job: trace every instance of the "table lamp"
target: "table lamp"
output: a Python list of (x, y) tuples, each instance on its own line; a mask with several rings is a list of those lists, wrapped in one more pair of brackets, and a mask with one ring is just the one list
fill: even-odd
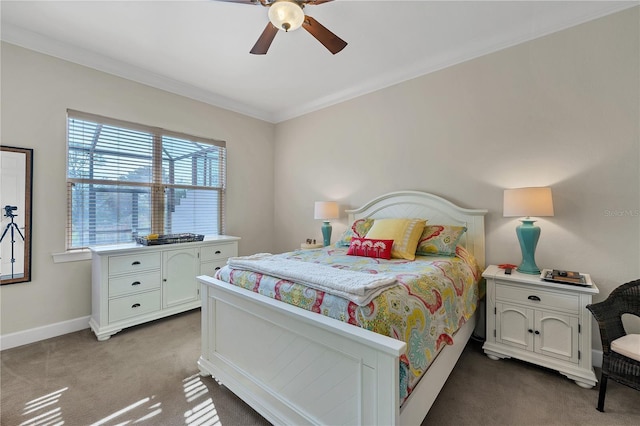
[(337, 202), (333, 201), (316, 201), (314, 211), (314, 218), (323, 220), (322, 230), (324, 247), (330, 245), (332, 228), (329, 219), (335, 219), (339, 217), (339, 211)]
[(503, 217), (526, 217), (521, 220), (522, 224), (517, 227), (516, 231), (521, 249), (522, 253), (522, 263), (518, 266), (517, 271), (522, 273), (531, 274), (539, 274), (540, 270), (536, 264), (535, 259), (535, 250), (540, 234), (540, 228), (534, 224), (535, 220), (530, 219), (531, 216), (541, 217), (554, 215), (551, 189), (547, 187), (530, 187), (526, 188), (508, 189), (504, 190), (504, 194)]

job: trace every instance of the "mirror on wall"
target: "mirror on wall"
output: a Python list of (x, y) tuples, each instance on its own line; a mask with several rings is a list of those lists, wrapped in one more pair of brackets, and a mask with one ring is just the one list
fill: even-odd
[(0, 235), (0, 285), (27, 282), (31, 280), (31, 223), (33, 150), (28, 148), (21, 148), (6, 146), (0, 146), (0, 215), (1, 220)]

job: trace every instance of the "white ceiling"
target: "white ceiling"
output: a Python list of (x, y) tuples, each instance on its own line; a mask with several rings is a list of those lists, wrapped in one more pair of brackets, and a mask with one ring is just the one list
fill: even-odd
[(305, 8), (305, 12), (350, 44), (334, 56), (304, 30), (278, 33), (267, 55), (250, 55), (249, 51), (268, 22), (267, 9), (261, 6), (207, 0), (153, 1), (21, 1), (2, 0), (0, 4), (2, 40), (271, 122), (279, 122), (488, 53), (560, 30), (636, 5), (639, 1), (405, 1), (341, 0)]

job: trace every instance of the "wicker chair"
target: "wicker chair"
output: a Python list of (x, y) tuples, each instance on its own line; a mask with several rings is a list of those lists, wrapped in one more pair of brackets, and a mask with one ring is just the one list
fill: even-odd
[[(627, 339), (640, 339), (640, 335), (627, 335), (623, 326), (622, 319), (622, 314), (632, 314), (640, 317), (640, 279), (622, 285), (611, 292), (607, 299), (599, 303), (591, 304), (587, 306), (598, 323), (599, 327), (603, 350), (602, 372), (597, 410), (604, 412), (604, 403), (608, 378), (637, 390), (640, 390), (640, 344), (637, 340), (633, 340), (632, 346), (628, 346), (622, 351), (618, 346), (622, 341), (628, 343)], [(629, 354), (629, 349), (633, 358), (623, 355), (615, 350)], [(612, 351), (612, 342), (617, 341), (613, 344), (614, 348)], [(625, 337), (623, 341), (618, 339)]]

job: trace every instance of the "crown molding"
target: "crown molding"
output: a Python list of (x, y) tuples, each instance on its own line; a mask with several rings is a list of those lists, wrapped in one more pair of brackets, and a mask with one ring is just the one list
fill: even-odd
[(537, 30), (523, 29), (523, 34), (514, 34), (505, 40), (483, 47), (462, 48), (456, 51), (449, 52), (444, 56), (435, 60), (430, 58), (409, 69), (403, 69), (365, 80), (344, 90), (279, 111), (270, 111), (257, 108), (157, 73), (69, 44), (61, 43), (34, 32), (6, 24), (2, 26), (1, 39), (6, 42), (94, 69), (192, 99), (247, 116), (275, 124), (307, 114), (428, 74), (492, 53), (588, 22), (629, 8), (638, 7), (639, 1), (613, 2), (594, 13), (588, 13), (557, 25), (542, 26)]
[(445, 56), (436, 61), (430, 58), (410, 69), (400, 69), (396, 72), (364, 80), (359, 84), (342, 91), (336, 92), (310, 102), (289, 109), (274, 113), (274, 119), (276, 123), (281, 122), (307, 114), (389, 87), (481, 57), (502, 50), (559, 32), (594, 20), (608, 15), (639, 6), (640, 1), (631, 1), (627, 2), (611, 4), (596, 13), (590, 13), (565, 22), (561, 25), (542, 27), (535, 31), (530, 31), (526, 34), (514, 35), (508, 39), (498, 43), (478, 49), (461, 49), (457, 51), (450, 52)]
[(70, 44), (62, 43), (31, 31), (8, 24), (3, 24), (1, 35), (2, 41), (90, 68), (162, 90), (179, 95), (247, 116), (269, 122), (274, 123), (274, 115), (267, 111), (261, 110), (236, 101), (154, 72)]

